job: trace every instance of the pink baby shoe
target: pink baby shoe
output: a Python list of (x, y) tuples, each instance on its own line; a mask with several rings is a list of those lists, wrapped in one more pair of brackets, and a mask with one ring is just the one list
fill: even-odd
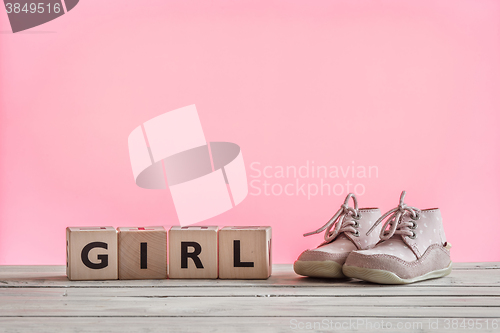
[[(345, 277), (342, 271), (342, 266), (350, 252), (356, 250), (372, 248), (379, 240), (378, 234), (373, 234), (367, 235), (367, 231), (371, 229), (377, 219), (382, 215), (378, 208), (366, 208), (358, 209), (357, 199), (353, 193), (347, 195), (344, 203), (332, 218), (323, 226), (316, 231), (304, 234), (306, 236), (319, 233), (325, 230), (324, 241), (315, 249), (304, 251), (294, 263), (294, 270), (297, 274), (311, 277), (334, 278), (341, 278)], [(354, 208), (348, 206), (350, 197), (354, 202)]]
[(440, 210), (436, 208), (421, 210), (404, 204), (405, 190), (401, 195), (399, 205), (379, 218), (367, 234), (377, 233), (376, 228), (383, 220), (387, 218), (380, 233), (381, 241), (373, 249), (354, 251), (349, 255), (343, 267), (343, 273), (347, 276), (381, 284), (406, 284), (424, 280), (446, 276), (451, 272), (452, 264), (450, 257), (450, 246), (445, 237)]

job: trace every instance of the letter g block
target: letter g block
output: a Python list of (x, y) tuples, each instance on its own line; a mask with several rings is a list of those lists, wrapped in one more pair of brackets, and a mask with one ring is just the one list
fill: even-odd
[(118, 279), (118, 258), (117, 231), (112, 227), (67, 227), (66, 232), (67, 259), (66, 266), (66, 271), (69, 280), (109, 280)]

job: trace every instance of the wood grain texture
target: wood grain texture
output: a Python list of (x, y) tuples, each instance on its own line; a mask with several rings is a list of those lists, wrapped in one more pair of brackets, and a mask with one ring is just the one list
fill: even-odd
[(222, 228), (219, 232), (219, 279), (268, 279), (272, 272), (271, 253), (272, 231), (270, 226), (235, 227), (230, 226)]
[[(206, 318), (166, 317), (94, 317), (90, 325), (88, 317), (72, 317), (38, 318), (26, 317), (21, 320), (17, 318), (0, 317), (0, 332), (31, 332), (50, 333), (62, 331), (67, 332), (146, 332), (150, 333), (181, 332), (248, 333), (257, 332), (261, 333), (274, 332), (278, 333), (293, 332), (349, 332), (366, 333), (381, 332), (431, 332), (435, 333), (448, 332), (465, 332), (484, 333), (499, 332), (491, 327), (492, 319), (489, 320), (489, 328), (484, 327), (487, 319), (472, 318), (482, 324), (483, 328), (475, 331), (467, 327), (458, 327), (454, 329), (444, 329), (448, 319), (438, 318), (430, 318), (366, 317), (358, 319), (351, 317), (320, 318), (316, 317), (269, 317), (210, 317)], [(374, 329), (375, 325), (383, 323), (393, 329)], [(316, 330), (306, 329), (307, 325), (315, 326), (321, 328)], [(409, 328), (397, 330), (398, 325)], [(335, 329), (343, 326), (348, 329)], [(441, 329), (435, 329), (429, 326), (437, 327)]]
[(118, 278), (118, 256), (117, 231), (112, 227), (69, 227), (66, 229), (67, 265), (66, 274), (70, 280), (110, 280)]
[[(313, 332), (317, 331), (368, 332), (499, 332), (492, 325), (494, 320), (500, 325), (500, 265), (496, 263), (457, 263), (448, 277), (402, 286), (383, 286), (356, 280), (332, 280), (297, 277), (290, 265), (274, 265), (272, 276), (266, 280), (135, 280), (87, 281), (69, 281), (65, 276), (65, 266), (0, 266), (0, 332), (166, 332)], [(383, 323), (392, 325), (392, 329), (375, 329)], [(454, 319), (457, 324), (455, 328), (445, 329)], [(396, 325), (404, 325), (399, 330)]]
[(441, 317), (456, 318), (470, 317), (495, 318), (499, 316), (500, 305), (497, 300), (488, 299), (484, 300), (476, 299), (452, 299), (420, 298), (410, 301), (405, 297), (393, 300), (377, 297), (360, 301), (342, 298), (338, 299), (312, 296), (287, 298), (283, 297), (188, 297), (172, 298), (142, 297), (100, 297), (72, 296), (61, 294), (57, 297), (38, 297), (38, 302), (34, 302), (31, 297), (17, 297), (13, 299), (2, 298), (0, 306), (0, 317), (17, 315), (22, 312), (24, 316), (49, 316), (104, 317), (156, 316), (163, 317), (209, 317), (270, 316), (312, 316), (325, 317), (354, 316), (358, 317), (368, 315), (382, 317), (389, 315), (410, 318), (432, 317), (437, 315)]
[[(188, 226), (184, 227), (174, 226), (169, 231), (169, 278), (176, 279), (216, 279), (218, 276), (218, 239), (217, 234), (218, 230), (218, 226)], [(184, 256), (185, 262), (183, 263), (182, 256), (183, 258), (182, 250), (191, 253), (192, 257), (188, 256)], [(194, 256), (196, 250), (201, 252)], [(197, 245), (196, 249), (191, 245)], [(183, 269), (183, 264), (187, 265)]]
[(454, 288), (474, 288), (481, 287), (485, 288), (500, 287), (500, 263), (475, 263), (477, 268), (470, 269), (471, 264), (455, 263), (451, 274), (443, 278), (424, 281), (406, 286), (383, 286), (357, 280), (344, 279), (340, 280), (317, 279), (301, 277), (294, 273), (291, 265), (273, 265), (273, 275), (266, 280), (217, 280), (216, 282), (208, 280), (152, 280), (147, 282), (135, 280), (127, 280), (119, 281), (113, 280), (96, 282), (92, 281), (68, 281), (65, 271), (65, 266), (0, 266), (0, 288), (4, 287), (51, 288), (55, 287), (76, 288), (106, 288), (110, 287), (129, 288), (143, 288), (147, 287), (162, 288), (193, 287), (197, 288), (202, 287), (218, 288), (232, 287), (239, 288), (252, 287), (273, 288), (277, 287), (292, 288), (302, 287), (307, 288), (317, 287), (321, 290), (331, 290), (325, 287), (350, 288), (376, 288), (385, 289), (387, 293), (393, 290), (405, 290), (409, 288), (419, 288), (426, 287), (430, 290)]
[(118, 228), (119, 250), (119, 279), (163, 279), (167, 278), (167, 233), (163, 226), (154, 226), (152, 227), (122, 227)]

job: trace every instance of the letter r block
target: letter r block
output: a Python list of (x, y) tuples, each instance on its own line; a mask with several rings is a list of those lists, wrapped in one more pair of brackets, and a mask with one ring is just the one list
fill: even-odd
[(167, 279), (167, 234), (165, 229), (160, 225), (155, 227), (118, 227), (119, 253), (119, 279)]
[(67, 261), (66, 266), (67, 275), (69, 280), (112, 280), (118, 278), (118, 256), (117, 231), (112, 227), (68, 227), (66, 230)]
[(219, 279), (267, 279), (271, 274), (271, 235), (272, 231), (270, 226), (257, 226), (243, 227), (234, 226), (222, 228), (219, 232)]
[(169, 278), (179, 278), (186, 279), (190, 278), (203, 279), (216, 279), (218, 276), (218, 251), (217, 236), (218, 226), (172, 226), (169, 232)]

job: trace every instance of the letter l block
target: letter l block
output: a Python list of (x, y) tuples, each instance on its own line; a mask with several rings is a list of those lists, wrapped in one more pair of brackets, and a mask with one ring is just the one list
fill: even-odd
[(118, 279), (118, 255), (117, 232), (115, 228), (111, 227), (68, 227), (66, 230), (67, 261), (66, 266), (67, 275), (69, 280), (111, 280)]
[(271, 274), (271, 236), (272, 231), (270, 226), (230, 226), (222, 228), (219, 232), (219, 279), (267, 279)]

